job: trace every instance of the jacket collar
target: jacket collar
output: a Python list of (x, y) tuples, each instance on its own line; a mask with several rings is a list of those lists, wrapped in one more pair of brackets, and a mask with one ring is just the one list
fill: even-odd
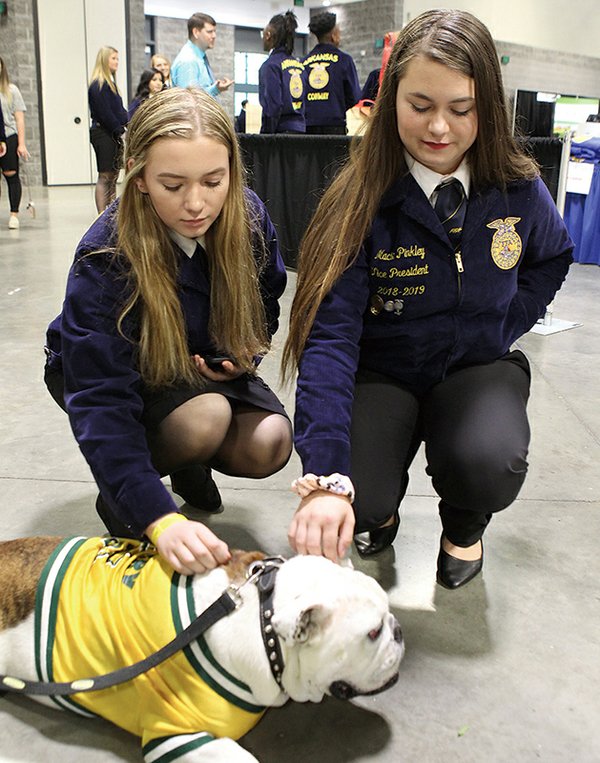
[[(382, 197), (380, 211), (396, 206), (405, 214), (426, 227), (440, 239), (447, 241), (447, 237), (444, 230), (424, 192), (411, 174), (407, 172), (392, 183)], [(483, 193), (478, 193), (471, 190), (463, 234), (462, 245), (466, 243), (481, 230), (481, 225), (487, 217), (489, 209), (500, 202), (503, 195), (499, 189), (492, 188)]]

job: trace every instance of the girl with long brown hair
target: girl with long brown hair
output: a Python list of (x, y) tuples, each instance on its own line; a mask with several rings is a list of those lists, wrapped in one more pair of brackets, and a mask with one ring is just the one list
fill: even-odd
[(368, 129), (348, 162), (323, 197), (301, 245), (297, 287), (282, 367), (288, 376), (298, 369), (295, 440), (306, 474), (294, 484), (302, 499), (289, 531), (291, 545), (299, 552), (322, 554), (334, 559), (345, 553), (354, 536), (358, 552), (367, 557), (391, 546), (400, 525), (399, 506), (407, 489), (409, 467), (421, 443), (425, 443), (428, 473), (438, 494), (442, 530), (436, 580), (450, 589), (463, 585), (480, 572), (483, 562), (482, 535), (493, 513), (513, 503), (526, 476), (529, 431), (526, 407), (531, 372), (524, 354), (510, 346), (539, 319), (563, 281), (571, 261), (572, 243), (533, 160), (523, 153), (511, 134), (497, 53), (489, 31), (478, 19), (464, 11), (430, 10), (406, 24), (394, 46)]
[(244, 186), (240, 156), (230, 118), (205, 91), (177, 89), (165, 90), (140, 106), (129, 126), (125, 158), (127, 170), (121, 197), (99, 217), (80, 242), (69, 277), (62, 313), (48, 328), (46, 382), (53, 397), (67, 411), (75, 435), (100, 489), (97, 510), (110, 531), (118, 536), (149, 537), (174, 568), (183, 573), (200, 572), (228, 559), (228, 548), (203, 523), (186, 520), (160, 479), (169, 473), (173, 490), (193, 507), (217, 513), (222, 502), (209, 467), (231, 475), (261, 479), (285, 465), (291, 452), (291, 424), (280, 402), (255, 371), (278, 326), (279, 304), (287, 280), (272, 225), (262, 202)]

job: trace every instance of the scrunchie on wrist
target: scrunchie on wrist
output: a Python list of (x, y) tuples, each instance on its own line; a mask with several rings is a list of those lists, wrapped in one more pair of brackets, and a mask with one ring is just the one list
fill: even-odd
[(327, 476), (319, 476), (309, 473), (302, 477), (298, 478), (292, 482), (291, 490), (297, 494), (302, 498), (317, 490), (324, 490), (339, 495), (348, 497), (351, 503), (354, 501), (355, 493), (354, 487), (349, 477), (338, 473), (334, 473)]
[(179, 513), (171, 513), (166, 515), (157, 522), (148, 537), (151, 543), (156, 546), (158, 539), (166, 529), (176, 523), (183, 521), (188, 521), (187, 517)]

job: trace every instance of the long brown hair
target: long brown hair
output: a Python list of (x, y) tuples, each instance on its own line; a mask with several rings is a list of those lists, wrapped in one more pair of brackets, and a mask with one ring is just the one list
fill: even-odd
[(282, 358), (282, 378), (287, 379), (297, 366), (320, 304), (340, 276), (354, 261), (373, 221), (383, 194), (397, 178), (408, 172), (397, 125), (396, 98), (399, 81), (405, 76), (408, 64), (417, 56), (424, 56), (458, 71), (474, 80), (479, 134), (467, 153), (474, 193), (493, 186), (505, 189), (510, 181), (537, 176), (538, 171), (536, 163), (523, 153), (512, 136), (498, 58), (493, 40), (486, 26), (469, 12), (437, 9), (425, 12), (407, 24), (400, 33), (391, 54), (370, 122), (362, 139), (354, 143), (349, 160), (325, 193), (301, 243), (299, 256), (297, 286), (290, 317), (290, 327)]
[(128, 168), (118, 208), (116, 251), (125, 261), (132, 293), (119, 318), (119, 329), (124, 332), (123, 321), (134, 308), (140, 311), (139, 366), (143, 381), (153, 387), (168, 385), (179, 379), (197, 383), (199, 378), (189, 352), (183, 313), (177, 290), (178, 256), (165, 226), (154, 209), (149, 195), (141, 192), (135, 181), (143, 176), (149, 149), (156, 140), (168, 138), (189, 139), (202, 135), (226, 146), (229, 155), (230, 185), (221, 213), (206, 233), (205, 239), (211, 279), (211, 306), (208, 330), (216, 347), (234, 358), (248, 371), (253, 371), (252, 356), (265, 353), (269, 346), (264, 307), (260, 294), (259, 282), (260, 268), (253, 253), (252, 237), (260, 231), (245, 200), (241, 159), (231, 121), (215, 100), (202, 90), (173, 88), (160, 93), (141, 104), (129, 125), (126, 143), (125, 162)]

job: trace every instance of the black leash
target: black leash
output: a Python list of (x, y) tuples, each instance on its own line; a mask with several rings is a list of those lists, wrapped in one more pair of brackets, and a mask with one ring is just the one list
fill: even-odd
[[(246, 580), (239, 587), (231, 585), (203, 612), (171, 641), (154, 653), (138, 662), (103, 675), (66, 682), (51, 682), (31, 681), (12, 676), (0, 674), (0, 692), (45, 696), (61, 695), (66, 696), (77, 693), (96, 691), (126, 682), (155, 667), (195, 640), (219, 620), (225, 617), (242, 604), (242, 599), (239, 593), (240, 588), (248, 583), (255, 583), (259, 584), (263, 575), (268, 575), (268, 589), (272, 598), (276, 572), (285, 560), (281, 557), (270, 557), (253, 563), (249, 566)], [(279, 672), (284, 668), (280, 659)], [(279, 686), (282, 679), (275, 676)], [(261, 624), (264, 616), (261, 607)], [(270, 664), (273, 672), (273, 663), (270, 657)], [(278, 638), (273, 634), (269, 640)], [(268, 620), (272, 616), (271, 606)], [(272, 652), (272, 646), (267, 653)]]
[(0, 674), (0, 686), (3, 691), (31, 695), (68, 695), (104, 689), (130, 680), (158, 665), (163, 662), (197, 638), (216, 622), (231, 613), (237, 606), (228, 589), (186, 628), (171, 641), (154, 653), (140, 661), (100, 676), (75, 680), (71, 682), (49, 682), (31, 681)]

